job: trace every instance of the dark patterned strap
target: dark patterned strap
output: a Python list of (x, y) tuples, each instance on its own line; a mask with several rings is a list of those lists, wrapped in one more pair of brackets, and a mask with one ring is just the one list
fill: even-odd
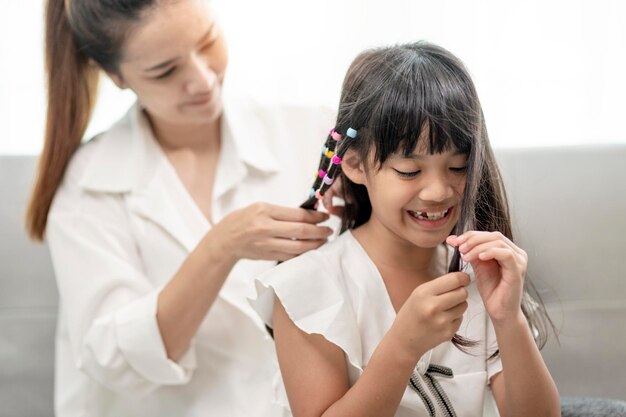
[[(439, 383), (434, 376), (437, 375), (448, 378), (454, 378), (452, 370), (450, 368), (435, 364), (431, 364), (424, 375), (424, 379), (436, 402), (444, 417), (457, 417), (456, 413), (447, 395)], [(436, 417), (436, 411), (433, 402), (421, 384), (419, 374), (414, 372), (409, 380), (409, 387), (417, 393), (423, 402), (428, 412), (430, 417)]]

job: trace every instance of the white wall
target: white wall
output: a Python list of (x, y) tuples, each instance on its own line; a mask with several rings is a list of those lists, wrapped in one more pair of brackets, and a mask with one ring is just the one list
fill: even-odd
[[(626, 103), (626, 2), (619, 0), (597, 0), (593, 3), (581, 0), (470, 1), (464, 0), (315, 0), (213, 0), (220, 14), (231, 48), (230, 80), (237, 88), (253, 96), (270, 100), (314, 102), (335, 105), (343, 75), (351, 59), (364, 47), (421, 39), (433, 41), (449, 49), (465, 61), (475, 80), (484, 108), (492, 142), (497, 147), (544, 145), (548, 146), (590, 143), (626, 143)], [(42, 147), (45, 101), (42, 66), (43, 8), (41, 0), (1, 1), (0, 37), (0, 154), (38, 153)], [(105, 83), (89, 135), (103, 129), (123, 113), (132, 100), (132, 93), (120, 93), (109, 83)]]

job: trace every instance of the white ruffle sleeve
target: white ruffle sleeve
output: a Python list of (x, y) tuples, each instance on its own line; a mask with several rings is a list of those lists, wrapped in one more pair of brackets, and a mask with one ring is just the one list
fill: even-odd
[(359, 329), (348, 297), (345, 295), (343, 283), (324, 265), (325, 261), (319, 252), (310, 252), (282, 264), (258, 277), (256, 281), (257, 298), (249, 302), (268, 326), (272, 327), (272, 315), (275, 298), (279, 299), (290, 318), (298, 328), (309, 334), (319, 334), (343, 350), (350, 364), (361, 370), (363, 362)]

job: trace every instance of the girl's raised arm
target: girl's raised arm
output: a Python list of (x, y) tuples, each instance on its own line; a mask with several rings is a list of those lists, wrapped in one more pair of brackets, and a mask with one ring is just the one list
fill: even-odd
[(502, 363), (503, 371), (493, 377), (491, 382), (493, 394), (502, 417), (546, 416), (560, 417), (560, 404), (558, 390), (541, 356), (521, 307), (524, 283), (527, 266), (527, 254), (510, 240), (499, 232), (487, 232), (469, 231), (460, 236), (451, 236), (447, 239), (448, 243), (459, 248), (464, 260), (471, 263), (476, 275), (478, 289), (494, 326)]

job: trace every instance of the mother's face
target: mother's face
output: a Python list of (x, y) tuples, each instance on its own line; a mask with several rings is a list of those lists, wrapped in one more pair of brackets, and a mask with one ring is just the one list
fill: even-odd
[(153, 118), (168, 124), (205, 124), (216, 120), (222, 114), (222, 83), (228, 60), (226, 45), (222, 32), (216, 23), (215, 17), (206, 0), (184, 0), (162, 3), (145, 15), (140, 23), (131, 30), (125, 43), (123, 57), (119, 67), (119, 73), (110, 76), (118, 86), (131, 88), (137, 95), (140, 102)]

